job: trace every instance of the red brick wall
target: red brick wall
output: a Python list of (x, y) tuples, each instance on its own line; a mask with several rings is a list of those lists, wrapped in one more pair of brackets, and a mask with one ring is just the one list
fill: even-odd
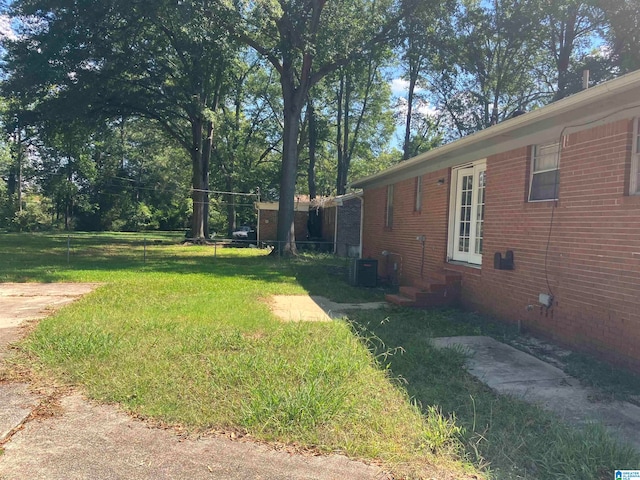
[[(422, 250), (422, 244), (415, 237), (422, 235), (426, 235), (424, 273), (442, 266), (446, 258), (446, 248), (449, 188), (449, 171), (441, 171), (422, 176), (422, 212), (415, 212), (415, 178), (410, 179), (394, 184), (394, 211), (392, 228), (385, 228), (386, 199), (387, 191), (386, 186), (374, 189), (366, 189), (364, 193), (364, 211), (363, 258), (377, 258), (379, 262), (379, 274), (395, 282), (407, 283), (420, 277)], [(380, 253), (385, 250), (391, 253), (385, 257)], [(444, 184), (437, 184), (440, 179), (444, 180)]]
[[(640, 196), (626, 196), (631, 158), (632, 120), (625, 120), (589, 129), (568, 136), (561, 159), (559, 201), (555, 210), (552, 202), (530, 203), (526, 201), (529, 181), (529, 146), (487, 158), (487, 175), (483, 265), (481, 269), (446, 264), (450, 170), (446, 170), (423, 176), (423, 212), (413, 212), (415, 178), (396, 183), (393, 230), (384, 229), (386, 187), (365, 190), (365, 220), (364, 255), (380, 259), (380, 275), (388, 275), (386, 260), (379, 254), (383, 249), (401, 254), (389, 256), (389, 262), (400, 262), (399, 282), (408, 283), (420, 276), (420, 244), (414, 237), (423, 234), (427, 236), (425, 269), (452, 268), (462, 272), (462, 301), (465, 307), (495, 316), (509, 322), (519, 323), (526, 329), (640, 371), (640, 211)], [(493, 269), (493, 254), (514, 250), (515, 267), (513, 271)], [(547, 280), (554, 297), (554, 306), (547, 311), (539, 308), (538, 295), (549, 291)], [(445, 185), (437, 185), (438, 178), (445, 178)], [(553, 214), (553, 225), (550, 236), (548, 230)]]
[[(277, 222), (278, 210), (261, 210), (259, 226), (260, 230), (259, 234), (260, 236), (259, 241), (275, 241), (277, 238)], [(294, 224), (296, 240), (299, 241), (303, 241), (307, 240), (308, 231), (307, 226), (307, 222), (309, 213), (305, 211), (301, 212), (296, 210)]]
[(277, 218), (278, 210), (260, 210), (259, 231), (259, 241), (275, 241), (277, 238)]

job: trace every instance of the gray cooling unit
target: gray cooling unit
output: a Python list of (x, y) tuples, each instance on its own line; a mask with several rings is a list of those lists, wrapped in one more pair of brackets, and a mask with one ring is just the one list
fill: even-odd
[(374, 259), (354, 259), (351, 264), (349, 274), (349, 283), (354, 286), (371, 287), (377, 287), (377, 279), (378, 261)]

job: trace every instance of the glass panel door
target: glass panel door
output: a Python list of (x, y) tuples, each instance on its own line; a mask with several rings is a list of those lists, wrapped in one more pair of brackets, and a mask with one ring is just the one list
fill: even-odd
[(457, 170), (457, 180), (455, 184), (454, 209), (455, 214), (452, 244), (453, 248), (452, 255), (453, 260), (477, 264), (482, 264), (482, 258), (485, 194), (486, 172), (486, 165), (482, 164)]

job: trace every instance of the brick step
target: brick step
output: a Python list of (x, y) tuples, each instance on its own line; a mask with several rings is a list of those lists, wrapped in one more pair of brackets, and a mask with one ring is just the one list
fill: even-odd
[(424, 287), (412, 286), (401, 286), (399, 289), (399, 294), (414, 300), (418, 300), (422, 298), (428, 298), (431, 294), (436, 293), (441, 293), (447, 290), (447, 286), (440, 284), (430, 284)]
[(449, 286), (443, 283), (429, 282), (419, 282), (421, 283), (410, 285), (400, 286), (399, 293), (405, 296), (412, 298), (416, 295), (419, 295), (423, 293), (433, 293), (444, 292), (444, 291), (458, 288), (455, 286)]
[(385, 300), (390, 303), (400, 306), (406, 307), (410, 307), (415, 306), (415, 301), (407, 297), (397, 294), (385, 294)]
[[(422, 279), (413, 281), (413, 286), (429, 291), (435, 291), (448, 286), (459, 286), (461, 283), (461, 275), (457, 272), (442, 271), (438, 272), (431, 272)], [(438, 286), (444, 286), (439, 288)]]
[(460, 285), (462, 277), (461, 273), (456, 271), (443, 269), (438, 271), (433, 272), (429, 272), (428, 278), (432, 281), (443, 283), (450, 285)]
[(403, 293), (395, 294), (389, 294), (385, 296), (386, 301), (399, 306), (420, 308), (446, 306), (453, 304), (457, 299), (457, 292), (449, 291), (445, 290), (440, 292), (413, 292), (411, 297), (407, 296)]

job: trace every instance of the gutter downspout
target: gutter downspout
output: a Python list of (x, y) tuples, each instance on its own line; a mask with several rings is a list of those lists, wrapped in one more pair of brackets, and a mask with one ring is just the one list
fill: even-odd
[(363, 250), (363, 238), (364, 216), (364, 198), (362, 193), (362, 196), (357, 196), (357, 197), (360, 201), (361, 205), (360, 222), (360, 228), (359, 249), (359, 258), (362, 258)]
[(256, 205), (257, 209), (257, 224), (256, 229), (257, 245), (259, 248), (260, 244), (260, 209), (258, 205)]
[(334, 224), (335, 222), (334, 229), (334, 249), (333, 251), (334, 255), (337, 254), (337, 244), (338, 236), (337, 238), (338, 232), (338, 210), (339, 206), (336, 204), (335, 209), (335, 219)]

